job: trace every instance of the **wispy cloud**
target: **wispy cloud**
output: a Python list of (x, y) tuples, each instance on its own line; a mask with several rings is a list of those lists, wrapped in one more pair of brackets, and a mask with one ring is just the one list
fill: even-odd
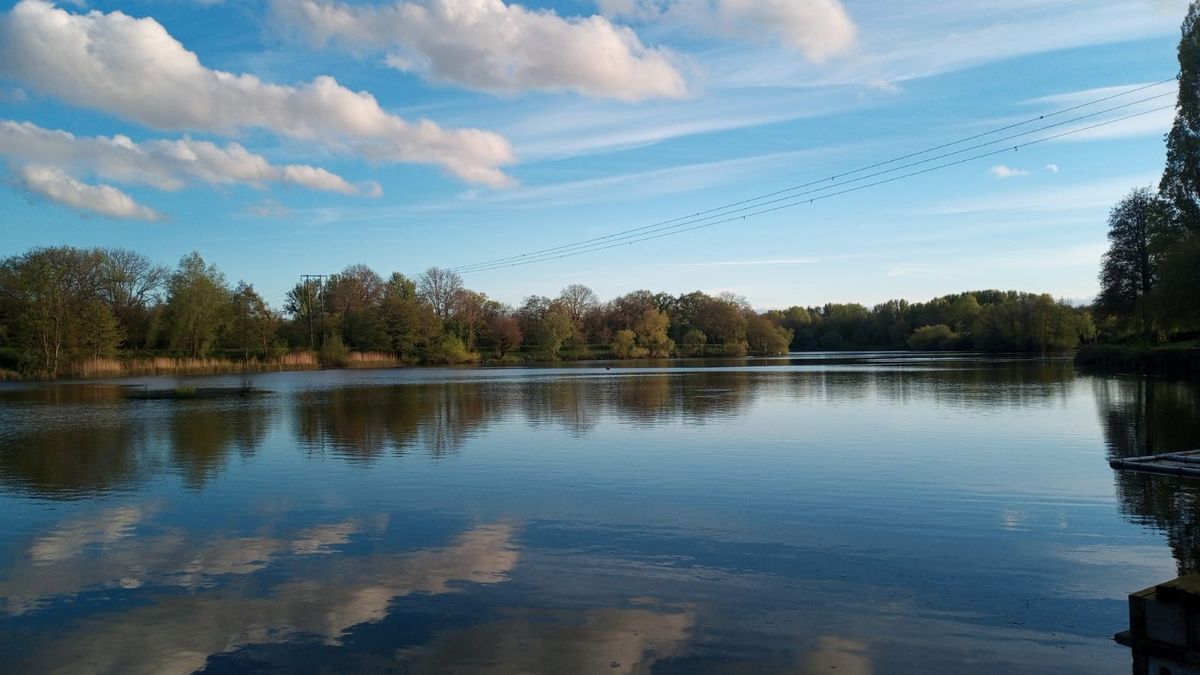
[(918, 215), (959, 215), (973, 213), (1000, 212), (1065, 212), (1087, 210), (1108, 209), (1133, 187), (1155, 183), (1158, 179), (1157, 175), (1143, 174), (1104, 179), (1065, 187), (1056, 187), (1052, 189), (1028, 189), (1022, 193), (951, 200), (914, 212)]
[(1029, 175), (1029, 171), (1020, 169), (1012, 168), (1005, 165), (997, 165), (988, 170), (989, 174), (998, 179), (1004, 179)]

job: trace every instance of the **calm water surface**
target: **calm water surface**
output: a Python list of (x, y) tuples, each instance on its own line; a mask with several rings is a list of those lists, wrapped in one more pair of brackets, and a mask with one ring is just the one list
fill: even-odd
[[(11, 385), (0, 388), (0, 672), (290, 672), (807, 673), (1126, 673), (1131, 657), (1110, 636), (1127, 625), (1125, 595), (1200, 564), (1200, 508), (1196, 489), (1173, 479), (1113, 474), (1108, 457), (1200, 447), (1200, 392), (1192, 384), (1075, 374), (1069, 361), (860, 354), (632, 368), (458, 369), (287, 373), (256, 376), (264, 396), (191, 401), (129, 400), (116, 384)], [(233, 378), (188, 378), (185, 386), (238, 385)], [(176, 387), (180, 380), (136, 380), (153, 389)]]

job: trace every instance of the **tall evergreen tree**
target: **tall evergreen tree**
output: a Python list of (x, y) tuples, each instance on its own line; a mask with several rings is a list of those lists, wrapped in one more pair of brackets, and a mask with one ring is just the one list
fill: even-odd
[(1200, 0), (1194, 0), (1182, 25), (1182, 36), (1178, 49), (1178, 56), (1180, 64), (1177, 115), (1173, 126), (1167, 137), (1167, 159), (1159, 190), (1170, 207), (1172, 220), (1192, 236), (1200, 236)]

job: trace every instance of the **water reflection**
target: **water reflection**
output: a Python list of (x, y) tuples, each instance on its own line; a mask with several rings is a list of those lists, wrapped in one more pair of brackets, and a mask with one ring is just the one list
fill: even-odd
[(448, 383), (400, 386), (343, 388), (299, 393), (296, 397), (294, 411), (295, 436), (301, 447), (311, 452), (327, 450), (338, 456), (352, 461), (367, 462), (377, 458), (390, 449), (403, 453), (419, 446), (438, 457), (456, 452), (465, 440), (486, 423), (504, 415), (511, 402), (506, 396), (488, 396), (480, 383)]
[[(210, 657), (251, 644), (260, 645), (312, 639), (328, 645), (338, 645), (349, 628), (383, 620), (394, 600), (416, 593), (434, 595), (458, 592), (464, 584), (496, 584), (504, 582), (521, 556), (515, 542), (516, 528), (509, 523), (482, 524), (463, 533), (447, 546), (404, 553), (315, 557), (308, 539), (289, 541), (268, 538), (228, 539), (216, 542), (194, 542), (174, 537), (165, 547), (161, 537), (131, 540), (126, 545), (102, 550), (101, 566), (133, 574), (133, 579), (120, 578), (120, 586), (128, 590), (153, 581), (137, 575), (152, 565), (155, 584), (193, 588), (205, 578), (252, 574), (271, 564), (290, 564), (289, 575), (280, 584), (252, 578), (241, 582), (228, 578), (204, 592), (186, 595), (163, 594), (157, 602), (125, 610), (117, 615), (84, 619), (53, 638), (53, 648), (41, 644), (27, 662), (30, 672), (188, 673), (203, 668)], [(67, 570), (42, 570), (58, 574)]]
[(695, 619), (690, 611), (657, 611), (621, 608), (578, 611), (556, 611), (519, 612), (516, 616), (438, 635), (430, 645), (401, 652), (397, 658), (408, 673), (492, 673), (501, 674), (542, 673), (603, 673), (634, 674), (650, 673), (656, 663), (679, 655), (687, 644)]
[[(1096, 379), (1093, 384), (1110, 459), (1200, 449), (1200, 387), (1193, 383), (1142, 378)], [(1200, 485), (1197, 481), (1125, 471), (1116, 471), (1116, 486), (1122, 512), (1136, 522), (1151, 525), (1164, 531), (1181, 574), (1200, 570)]]
[[(877, 356), (869, 360), (698, 368), (531, 371), (446, 370), (263, 375), (266, 397), (196, 401), (128, 401), (107, 391), (0, 389), (0, 525), (0, 608), (0, 653), (0, 671), (25, 672), (611, 672), (898, 673), (949, 672), (1124, 672), (1128, 662), (1107, 640), (1123, 616), (1129, 569), (1155, 575), (1172, 562), (1155, 534), (1130, 527), (1116, 514), (1095, 413), (1098, 404), (1110, 451), (1138, 454), (1198, 437), (1195, 390), (1140, 389), (1136, 380), (1077, 380), (1065, 360), (935, 360)], [(1176, 555), (1196, 555), (1190, 525), (1168, 523), (1181, 493), (1120, 478), (1124, 509), (1170, 531)], [(1150, 427), (1184, 421), (1164, 435)]]
[(134, 486), (167, 466), (181, 475), (188, 488), (200, 489), (224, 469), (232, 452), (248, 457), (260, 446), (281, 415), (290, 418), (294, 442), (308, 454), (329, 454), (352, 462), (369, 463), (388, 453), (419, 451), (435, 457), (452, 455), (494, 423), (519, 419), (532, 426), (557, 426), (579, 436), (587, 435), (605, 418), (636, 427), (683, 423), (697, 425), (738, 418), (763, 395), (852, 406), (867, 400), (993, 410), (1040, 405), (1067, 396), (1074, 378), (1068, 362), (1035, 360), (980, 364), (967, 368), (932, 368), (923, 363), (880, 370), (773, 370), (764, 369), (671, 371), (599, 376), (460, 381), (288, 390), (269, 397), (210, 401), (125, 401), (119, 387), (82, 386), (30, 387), (0, 390), (0, 419), (8, 428), (0, 434), (0, 483), (45, 497), (76, 497)]
[(252, 454), (263, 441), (272, 423), (277, 410), (272, 403), (262, 398), (250, 398), (229, 402), (166, 402), (171, 411), (167, 422), (172, 466), (182, 474), (188, 487), (200, 488), (223, 468), (231, 452), (236, 451), (244, 457)]

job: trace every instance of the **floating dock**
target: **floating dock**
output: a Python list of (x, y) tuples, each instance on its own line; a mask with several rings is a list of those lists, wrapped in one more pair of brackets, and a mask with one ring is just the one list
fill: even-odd
[(1191, 478), (1200, 478), (1200, 449), (1183, 452), (1116, 459), (1109, 460), (1110, 467), (1117, 470), (1133, 471)]
[(1133, 648), (1133, 675), (1200, 675), (1200, 575), (1192, 574), (1142, 590), (1129, 596), (1130, 629), (1113, 636), (1118, 643)]

